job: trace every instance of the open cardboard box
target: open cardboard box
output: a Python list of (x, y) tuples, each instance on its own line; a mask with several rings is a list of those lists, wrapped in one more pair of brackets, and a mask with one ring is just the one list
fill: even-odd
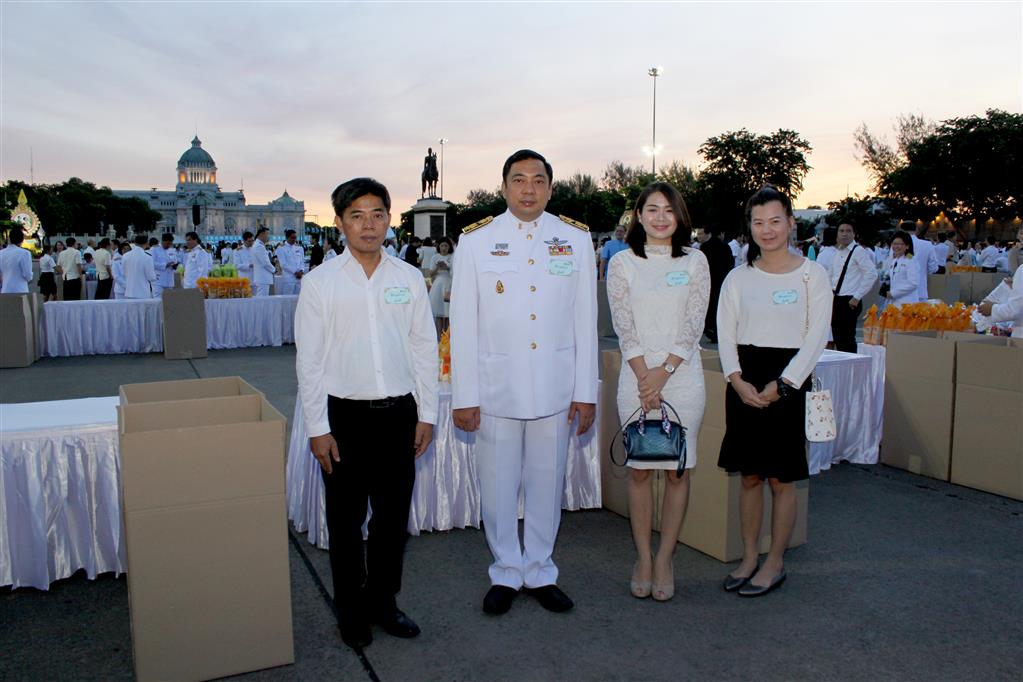
[(120, 389), (118, 417), (121, 460), (122, 502), (127, 553), (129, 598), (136, 677), (140, 680), (205, 680), (294, 662), (284, 480), (285, 419), (256, 389), (237, 377), (124, 385)]

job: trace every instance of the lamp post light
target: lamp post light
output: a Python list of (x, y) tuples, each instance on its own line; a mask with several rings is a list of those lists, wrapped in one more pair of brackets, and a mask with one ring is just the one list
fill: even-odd
[(656, 175), (656, 155), (660, 149), (656, 143), (656, 88), (657, 78), (663, 74), (663, 67), (657, 66), (648, 68), (648, 75), (652, 77), (653, 81), (653, 96), (652, 119), (652, 143), (649, 152), (652, 158), (652, 174)]
[(448, 138), (441, 137), (438, 141), (440, 145), (441, 152), (440, 159), (441, 163), (440, 168), (440, 195), (442, 199), (444, 195), (444, 145), (449, 142)]

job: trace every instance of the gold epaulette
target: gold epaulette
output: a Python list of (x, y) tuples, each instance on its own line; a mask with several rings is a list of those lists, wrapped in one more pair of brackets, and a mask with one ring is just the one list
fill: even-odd
[(477, 222), (463, 228), (462, 234), (468, 234), (491, 223), (495, 219), (492, 215)]
[(577, 228), (585, 232), (590, 232), (589, 227), (585, 224), (563, 215), (559, 215), (560, 220), (561, 220), (567, 224)]

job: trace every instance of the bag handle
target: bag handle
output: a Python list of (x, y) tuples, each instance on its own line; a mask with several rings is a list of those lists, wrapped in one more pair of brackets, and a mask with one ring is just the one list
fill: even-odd
[[(615, 460), (613, 453), (614, 449), (614, 445), (623, 431), (636, 415), (642, 413), (637, 421), (642, 425), (645, 420), (646, 412), (642, 410), (642, 406), (640, 406), (623, 422), (612, 438), (609, 445), (609, 458), (612, 463), (617, 466), (625, 466), (627, 460), (620, 463)], [(668, 421), (665, 406), (670, 409), (675, 418), (675, 422), (680, 428), (684, 428), (675, 408), (665, 400), (661, 399), (662, 421)], [(683, 441), (683, 455), (680, 461), (682, 464), (681, 468), (684, 468), (684, 462), (686, 454), (685, 445), (685, 441)]]

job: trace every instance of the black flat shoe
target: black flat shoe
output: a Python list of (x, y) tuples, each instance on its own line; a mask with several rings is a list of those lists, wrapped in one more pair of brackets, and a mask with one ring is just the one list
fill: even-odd
[(348, 646), (354, 649), (359, 649), (368, 646), (372, 643), (372, 634), (368, 625), (363, 623), (343, 626), (339, 626), (340, 635), (343, 642)]
[(555, 585), (548, 585), (536, 588), (526, 588), (526, 592), (535, 597), (543, 608), (553, 612), (565, 612), (573, 608), (574, 604), (572, 600), (559, 588)]
[(508, 612), (514, 599), (517, 595), (518, 591), (510, 587), (502, 585), (493, 585), (487, 593), (483, 602), (483, 612), (494, 615), (500, 615)]
[(739, 596), (746, 597), (758, 597), (763, 596), (774, 590), (784, 582), (787, 576), (784, 568), (771, 582), (769, 585), (761, 587), (748, 582), (741, 588), (738, 591)]
[(734, 577), (729, 573), (725, 578), (723, 582), (723, 589), (727, 592), (733, 592), (737, 591), (745, 585), (759, 569), (759, 563), (750, 575), (745, 577)]
[(412, 638), (418, 636), (421, 631), (418, 625), (399, 609), (396, 608), (391, 612), (379, 614), (374, 618), (374, 622), (383, 628), (385, 632), (393, 636), (401, 638)]

